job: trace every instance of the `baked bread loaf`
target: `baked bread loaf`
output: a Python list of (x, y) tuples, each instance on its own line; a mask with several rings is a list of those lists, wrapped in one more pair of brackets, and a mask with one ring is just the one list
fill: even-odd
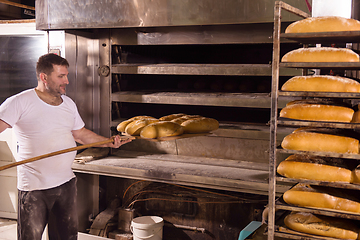
[(299, 183), (289, 190), (284, 193), (283, 196), (284, 201), (289, 204), (304, 207), (320, 208), (325, 209), (330, 209), (355, 213), (360, 213), (360, 202), (354, 196), (344, 189), (333, 188), (331, 187), (313, 186), (305, 184)]
[(322, 75), (318, 75), (314, 76), (296, 76), (291, 78), (284, 83), (281, 90), (286, 91), (300, 91), (321, 92), (356, 92), (356, 93), (360, 92), (360, 83), (354, 80), (347, 78), (338, 76)]
[(142, 129), (146, 126), (152, 123), (160, 121), (156, 119), (151, 119), (143, 118), (145, 119), (141, 119), (135, 120), (128, 124), (125, 129), (125, 132), (130, 135), (135, 136), (139, 136)]
[(351, 183), (356, 184), (360, 184), (360, 165), (357, 165), (352, 171), (352, 176)]
[(190, 119), (200, 118), (203, 116), (197, 115), (185, 115), (183, 116), (182, 116), (178, 118), (176, 118), (170, 121), (180, 124), (181, 124), (186, 121)]
[(321, 47), (312, 47), (308, 48), (302, 48), (291, 51), (285, 54), (282, 58), (281, 62), (359, 62), (359, 55), (353, 51), (349, 49), (345, 48)]
[(291, 155), (279, 164), (277, 168), (277, 172), (281, 175), (289, 178), (321, 181), (332, 182), (340, 182), (351, 183), (352, 179), (352, 172), (351, 166), (346, 165), (346, 163), (341, 159), (328, 159), (321, 157), (305, 155)]
[(312, 104), (303, 103), (299, 103), (295, 102), (294, 104), (289, 104), (284, 108), (280, 112), (280, 117), (294, 119), (303, 120), (318, 121), (341, 122), (345, 122), (349, 123), (353, 118), (354, 110), (346, 107), (340, 106), (322, 104), (318, 104), (310, 103)]
[(157, 120), (156, 118), (149, 116), (137, 116), (133, 117), (129, 119), (123, 121), (118, 124), (117, 129), (118, 132), (125, 132), (125, 129), (128, 124), (136, 120), (143, 119), (150, 119)]
[(359, 239), (359, 233), (360, 229), (353, 221), (346, 219), (325, 216), (319, 215), (315, 215), (311, 213), (299, 212), (292, 212), (284, 218), (284, 222), (287, 227), (295, 231), (303, 233), (322, 236), (343, 239)]
[(140, 133), (140, 136), (144, 138), (153, 138), (151, 139), (158, 138), (176, 136), (183, 134), (184, 130), (181, 125), (170, 121), (160, 121), (148, 125), (144, 127)]
[(171, 120), (187, 115), (183, 113), (176, 113), (178, 114), (173, 114), (165, 116), (159, 118), (160, 121), (171, 121)]
[(360, 23), (358, 20), (352, 19), (336, 16), (322, 16), (320, 17), (311, 17), (297, 21), (292, 23), (286, 28), (285, 33), (297, 33), (318, 32), (325, 32), (348, 31), (360, 31)]
[(190, 119), (180, 124), (183, 128), (185, 133), (207, 133), (211, 131), (215, 130), (219, 128), (219, 123), (216, 119), (203, 117), (202, 118), (198, 118)]
[(292, 133), (286, 136), (283, 140), (281, 144), (282, 148), (290, 150), (308, 151), (331, 152), (338, 153), (359, 154), (359, 140), (354, 138), (325, 133), (315, 132), (310, 131), (305, 129), (297, 129)]
[(351, 121), (351, 123), (360, 123), (360, 111), (359, 110), (355, 112), (354, 111), (353, 117)]

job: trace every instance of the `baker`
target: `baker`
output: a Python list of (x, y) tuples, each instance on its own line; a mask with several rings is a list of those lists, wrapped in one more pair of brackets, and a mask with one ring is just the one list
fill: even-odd
[[(64, 95), (68, 84), (68, 70), (69, 64), (67, 60), (55, 54), (45, 54), (39, 58), (36, 67), (36, 73), (38, 84), (36, 88), (26, 90), (6, 99), (0, 107), (0, 133), (9, 128), (13, 128), (18, 144), (17, 162), (19, 161), (59, 150), (75, 147), (77, 142), (81, 144), (88, 144), (103, 141), (109, 139), (84, 128), (85, 125), (79, 114), (75, 103), (68, 97)], [(76, 178), (71, 168), (76, 152), (70, 152), (21, 165), (17, 167), (18, 209), (18, 240), (40, 240), (46, 225), (48, 223), (49, 239), (77, 240), (78, 224), (76, 197), (77, 199)], [(116, 135), (113, 142), (98, 147), (118, 148), (131, 140), (125, 140)]]

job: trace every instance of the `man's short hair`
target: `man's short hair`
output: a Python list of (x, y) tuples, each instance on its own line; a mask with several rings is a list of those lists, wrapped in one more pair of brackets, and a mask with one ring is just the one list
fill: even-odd
[(44, 73), (48, 75), (50, 75), (53, 71), (54, 70), (53, 65), (57, 65), (69, 67), (69, 65), (68, 61), (64, 58), (55, 54), (51, 53), (50, 53), (40, 56), (39, 58), (36, 67), (36, 73), (38, 80), (39, 78), (40, 73)]

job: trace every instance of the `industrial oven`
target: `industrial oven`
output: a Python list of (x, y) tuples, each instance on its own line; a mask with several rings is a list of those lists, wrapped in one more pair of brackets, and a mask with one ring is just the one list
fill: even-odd
[[(133, 0), (115, 1), (48, 1), (36, 1), (36, 25), (38, 30), (46, 30), (50, 36), (57, 31), (63, 31), (63, 44), (49, 44), (49, 51), (55, 52), (67, 58), (70, 64), (68, 94), (76, 102), (87, 127), (105, 136), (116, 134), (116, 125), (122, 121), (137, 115), (149, 115), (157, 118), (174, 113), (196, 114), (217, 119), (220, 123), (220, 128), (207, 136), (157, 142), (137, 139), (104, 157), (84, 164), (74, 163), (73, 168), (79, 178), (79, 215), (81, 231), (114, 238), (118, 238), (124, 229), (118, 210), (129, 211), (135, 215), (158, 215), (165, 219), (164, 239), (237, 239), (241, 230), (252, 220), (261, 221), (261, 215), (267, 202), (268, 189), (269, 135), (273, 17), (274, 0), (182, 1), (159, 0), (146, 2)], [(280, 69), (280, 82), (302, 72), (297, 69)], [(307, 1), (288, 0), (288, 3), (309, 13)], [(286, 52), (299, 46), (296, 42), (283, 41), (282, 51)], [(291, 186), (284, 183), (276, 187), (279, 196)], [(298, 20), (296, 16), (284, 14), (282, 21), (287, 22)], [(288, 134), (293, 129), (284, 129), (279, 135)], [(287, 99), (278, 104), (283, 108)]]

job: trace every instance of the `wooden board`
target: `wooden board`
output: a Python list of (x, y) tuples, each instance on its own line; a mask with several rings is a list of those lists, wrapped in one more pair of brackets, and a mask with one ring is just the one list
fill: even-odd
[(184, 134), (177, 136), (165, 137), (153, 139), (149, 138), (144, 138), (140, 136), (132, 136), (126, 133), (120, 133), (125, 136), (134, 137), (135, 139), (139, 139), (156, 142), (165, 141), (170, 141), (179, 139), (195, 137), (204, 136), (216, 136), (215, 134), (211, 133), (206, 133), (188, 134)]

